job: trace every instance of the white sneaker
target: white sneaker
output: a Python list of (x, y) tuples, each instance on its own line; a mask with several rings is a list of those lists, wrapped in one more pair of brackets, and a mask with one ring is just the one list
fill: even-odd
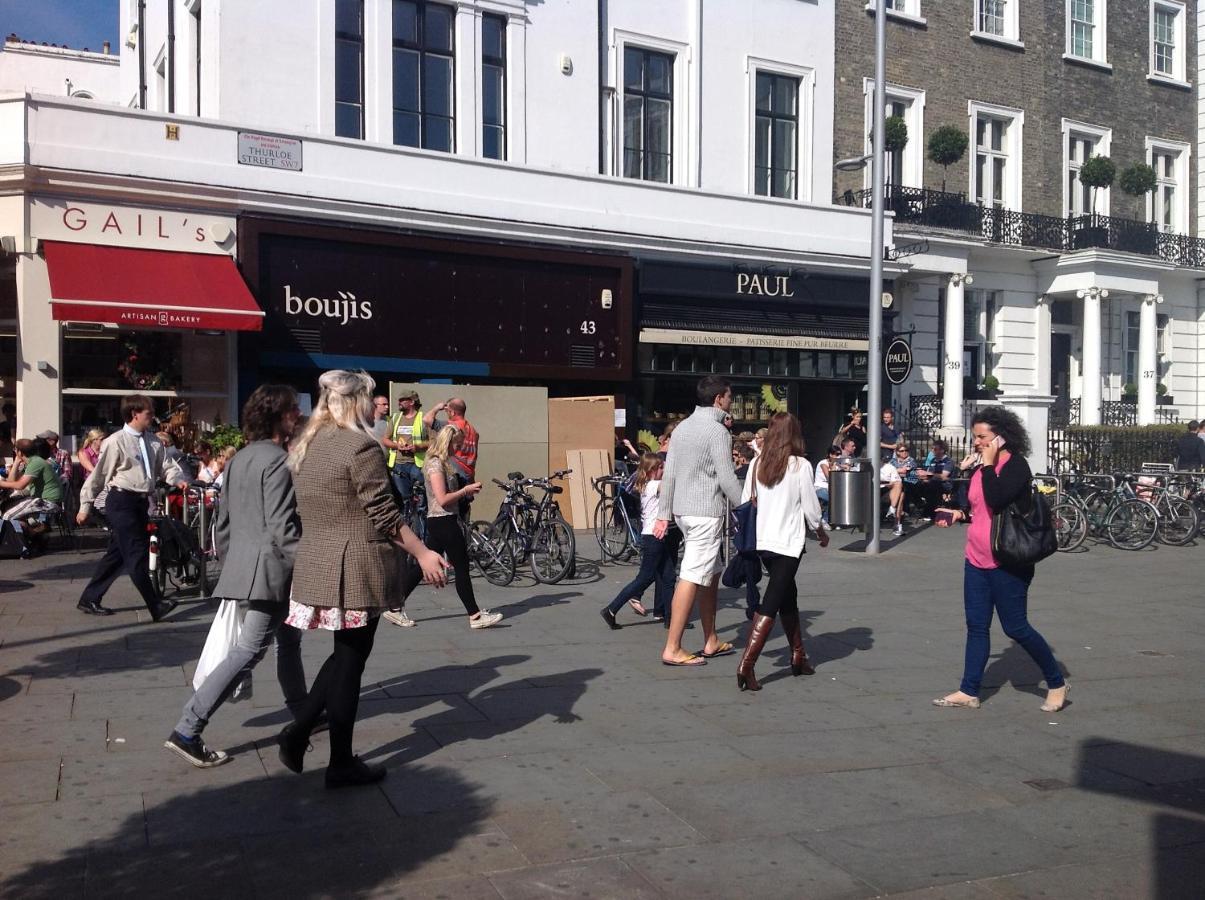
[(400, 627), (416, 627), (417, 623), (407, 615), (404, 609), (400, 610), (388, 610), (383, 615), (384, 619)]
[(478, 617), (474, 619), (470, 619), (470, 629), (481, 629), (490, 627), (501, 621), (503, 617), (501, 613), (482, 609)]
[(902, 524), (897, 524), (894, 529), (893, 534), (895, 536), (902, 536), (904, 532)]

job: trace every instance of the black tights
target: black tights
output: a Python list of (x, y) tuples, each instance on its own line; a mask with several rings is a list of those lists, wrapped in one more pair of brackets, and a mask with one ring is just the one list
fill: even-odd
[(798, 612), (796, 575), (802, 557), (784, 556), (764, 550), (761, 555), (769, 574), (768, 584), (757, 609), (760, 614), (771, 617), (777, 617), (781, 611)]
[(379, 618), (373, 615), (365, 626), (335, 631), (333, 652), (327, 659), (316, 677), (308, 696), (297, 717), (298, 729), (309, 735), (323, 710), (327, 712), (330, 728), (330, 766), (348, 765), (353, 759), (352, 740), (364, 668), (372, 649)]
[[(436, 553), (446, 553), (455, 573), (455, 587), (459, 598), (470, 616), (476, 615), (480, 611), (475, 599), (471, 578), (470, 562), (464, 536), (457, 516), (437, 516), (426, 519), (427, 530), (426, 546)], [(403, 579), (402, 592), (403, 602), (422, 580), (423, 574), (419, 566), (411, 559)]]

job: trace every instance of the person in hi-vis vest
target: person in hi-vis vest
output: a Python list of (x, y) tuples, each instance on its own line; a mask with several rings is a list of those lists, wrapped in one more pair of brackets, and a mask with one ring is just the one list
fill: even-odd
[(415, 484), (423, 484), (421, 471), (428, 445), (428, 436), (420, 410), (421, 404), (418, 393), (412, 390), (404, 390), (398, 397), (399, 411), (392, 417), (388, 431), (382, 442), (389, 450), (387, 465), (399, 495), (404, 498), (411, 498)]

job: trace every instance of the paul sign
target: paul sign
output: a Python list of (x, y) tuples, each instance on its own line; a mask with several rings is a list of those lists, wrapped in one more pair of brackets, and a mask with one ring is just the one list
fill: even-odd
[(884, 372), (891, 384), (898, 385), (906, 381), (912, 371), (913, 363), (912, 351), (909, 343), (902, 338), (895, 338), (887, 347), (884, 358)]

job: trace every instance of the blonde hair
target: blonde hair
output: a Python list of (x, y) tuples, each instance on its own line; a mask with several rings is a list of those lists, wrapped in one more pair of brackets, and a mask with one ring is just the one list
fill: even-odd
[(318, 380), (321, 392), (312, 414), (301, 434), (292, 445), (289, 460), (289, 466), (293, 472), (299, 472), (307, 453), (309, 445), (319, 432), (331, 429), (345, 429), (359, 431), (371, 437), (371, 427), (369, 423), (373, 417), (372, 399), (375, 388), (375, 380), (364, 371), (331, 370), (324, 373)]
[(431, 443), (426, 452), (426, 459), (439, 459), (446, 480), (452, 476), (452, 470), (449, 460), (452, 450), (452, 445), (458, 437), (463, 435), (463, 430), (450, 423), (444, 425)]
[(237, 452), (238, 448), (232, 445), (228, 445), (220, 451), (219, 458), (224, 462), (229, 462)]
[(94, 441), (98, 439), (103, 440), (105, 437), (105, 433), (99, 429), (90, 429), (84, 437), (82, 447), (87, 447)]

